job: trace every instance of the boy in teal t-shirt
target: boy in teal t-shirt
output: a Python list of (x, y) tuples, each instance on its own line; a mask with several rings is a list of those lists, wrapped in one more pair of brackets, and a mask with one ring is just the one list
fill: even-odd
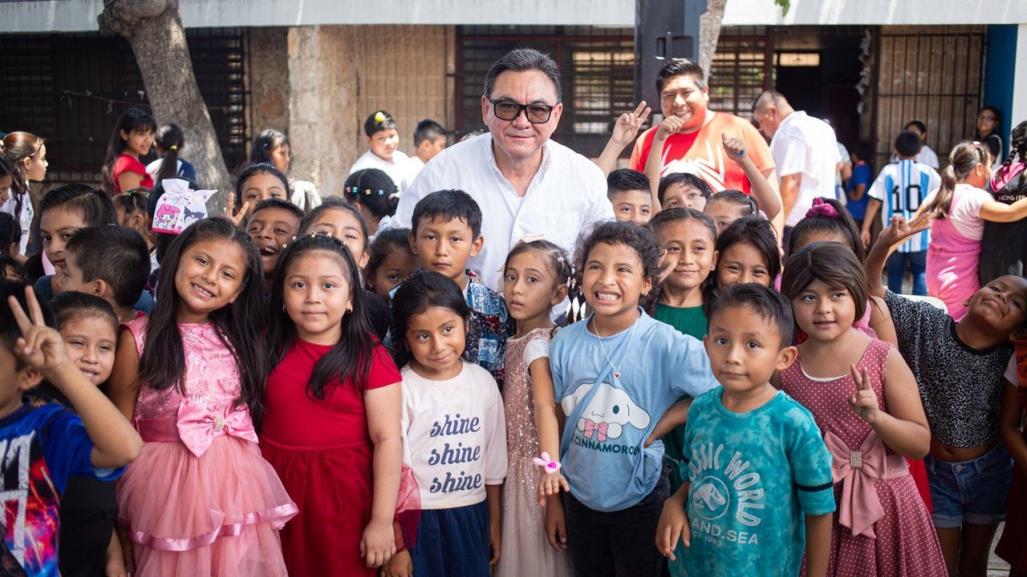
[(827, 568), (834, 502), (830, 455), (810, 412), (768, 382), (774, 371), (786, 368), (796, 359), (796, 348), (791, 346), (793, 319), (789, 303), (780, 295), (764, 287), (752, 284), (730, 287), (718, 299), (705, 342), (713, 373), (722, 385), (696, 398), (689, 411), (684, 441), (683, 487), (666, 502), (657, 532), (657, 546), (671, 561), (671, 574), (708, 577), (746, 575), (797, 577), (805, 551), (808, 577), (824, 577)]

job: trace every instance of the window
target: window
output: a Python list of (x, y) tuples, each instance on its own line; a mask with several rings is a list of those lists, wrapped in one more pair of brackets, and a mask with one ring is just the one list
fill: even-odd
[(557, 63), (561, 72), (564, 112), (553, 139), (587, 156), (597, 157), (607, 142), (613, 123), (618, 115), (634, 109), (634, 59), (632, 30), (558, 27), (511, 27), (467, 26), (458, 28), (457, 95), (456, 129), (460, 134), (485, 129), (481, 119), (481, 97), (484, 78), (491, 64), (511, 49), (522, 47), (534, 48), (550, 55)]
[[(47, 182), (99, 182), (107, 144), (118, 117), (124, 109), (133, 106), (148, 108), (145, 89), (130, 46), (124, 38), (88, 33), (75, 34), (0, 34), (0, 51), (4, 56), (0, 86), (0, 128), (6, 132), (22, 130), (37, 134), (47, 140), (49, 165)], [(248, 139), (244, 108), (246, 87), (243, 69), (243, 31), (239, 29), (199, 29), (186, 31), (198, 86), (210, 113), (228, 167), (240, 164), (245, 158), (245, 146)]]

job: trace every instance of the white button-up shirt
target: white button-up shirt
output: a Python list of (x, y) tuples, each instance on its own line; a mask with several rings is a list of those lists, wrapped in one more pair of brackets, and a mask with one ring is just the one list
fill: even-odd
[(799, 190), (796, 201), (785, 222), (786, 226), (794, 226), (801, 220), (812, 205), (813, 199), (817, 197), (835, 198), (835, 175), (840, 158), (834, 131), (827, 123), (802, 111), (796, 111), (786, 116), (776, 131), (770, 145), (779, 178), (800, 173)]
[(598, 166), (587, 158), (560, 144), (549, 140), (544, 144), (542, 162), (523, 197), (518, 196), (513, 186), (498, 169), (493, 152), (491, 135), (487, 133), (445, 149), (430, 161), (401, 197), (395, 217), (389, 225), (393, 227), (410, 227), (412, 214), (418, 201), (433, 191), (448, 189), (458, 189), (467, 192), (478, 204), (483, 215), (482, 232), (484, 244), (480, 253), (469, 261), (468, 267), (476, 271), (487, 286), (497, 291), (502, 289), (502, 267), (511, 248), (522, 239), (540, 236), (563, 248), (572, 256), (578, 236), (597, 222), (614, 219), (613, 210), (606, 193), (606, 180)]

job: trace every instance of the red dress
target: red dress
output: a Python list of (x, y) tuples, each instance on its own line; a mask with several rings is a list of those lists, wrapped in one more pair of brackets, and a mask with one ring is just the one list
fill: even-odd
[(118, 182), (118, 178), (124, 173), (129, 172), (139, 174), (142, 178), (140, 183), (140, 187), (151, 189), (154, 187), (154, 182), (152, 177), (147, 173), (145, 165), (136, 158), (128, 154), (122, 153), (116, 160), (112, 170), (112, 177), (115, 194), (123, 192)]
[[(363, 394), (350, 379), (325, 387), (325, 399), (317, 400), (308, 395), (307, 389), (315, 364), (333, 348), (297, 340), (268, 378), (260, 443), (263, 455), (277, 471), (287, 491), (299, 508), (299, 514), (280, 532), (286, 566), (291, 577), (337, 575), (374, 577), (378, 570), (366, 568), (359, 549), (362, 534), (370, 519), (373, 487), (372, 464), (373, 447), (369, 437)], [(384, 347), (378, 344), (374, 351), (366, 388), (370, 390), (402, 382), (402, 376)]]
[[(1027, 571), (1027, 476), (1019, 466), (1013, 466), (1013, 480), (1008, 499), (1006, 523), (1000, 540), (996, 548), (996, 554), (1010, 564), (1014, 571)], [(1021, 410), (1027, 414), (1027, 338), (1016, 339), (1015, 347), (1018, 375)], [(1023, 436), (1027, 441), (1027, 429), (1023, 430)]]

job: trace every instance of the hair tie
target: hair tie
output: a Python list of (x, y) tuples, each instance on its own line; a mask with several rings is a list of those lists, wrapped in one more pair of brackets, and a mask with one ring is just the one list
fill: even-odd
[(828, 218), (835, 219), (840, 218), (840, 215), (836, 208), (829, 203), (818, 197), (814, 199), (811, 207), (807, 212), (805, 216), (807, 217), (822, 216)]
[(170, 151), (176, 151), (178, 150), (178, 146), (173, 144), (169, 148)]
[(381, 111), (379, 111), (375, 113), (374, 118), (375, 122), (379, 124), (385, 122), (386, 118), (385, 114)]

